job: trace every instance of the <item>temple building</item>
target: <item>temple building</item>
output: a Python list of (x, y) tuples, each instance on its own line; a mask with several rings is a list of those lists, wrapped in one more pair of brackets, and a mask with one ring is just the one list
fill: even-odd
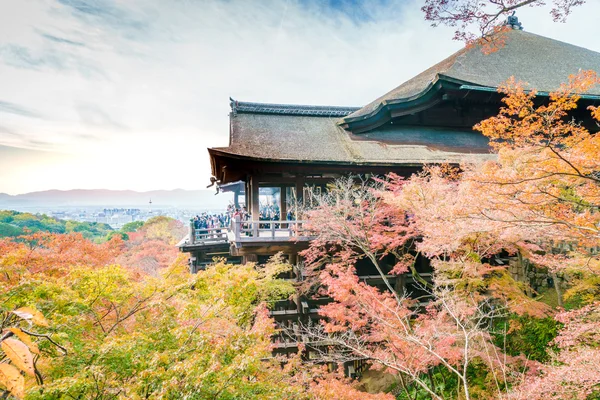
[[(224, 191), (234, 191), (236, 206), (246, 208), (250, 220), (233, 220), (229, 232), (209, 235), (192, 231), (186, 243), (181, 244), (181, 249), (192, 254), (192, 269), (198, 269), (211, 253), (238, 257), (240, 261), (260, 261), (278, 252), (283, 252), (296, 267), (295, 276), (301, 277), (301, 262), (297, 253), (307, 247), (311, 237), (302, 231), (302, 222), (295, 213), (295, 204), (302, 203), (308, 190), (326, 190), (327, 183), (339, 177), (354, 174), (384, 175), (390, 172), (405, 176), (418, 172), (427, 163), (457, 163), (466, 159), (484, 160), (493, 158), (487, 138), (472, 129), (475, 124), (498, 113), (503, 96), (496, 89), (511, 77), (527, 83), (527, 87), (538, 91), (537, 101), (541, 103), (571, 75), (581, 70), (600, 70), (600, 53), (517, 29), (507, 31), (505, 44), (490, 54), (484, 54), (477, 45), (459, 51), (363, 107), (353, 107), (269, 104), (231, 100), (229, 146), (208, 149), (214, 182)], [(592, 131), (599, 131), (586, 111), (587, 106), (600, 104), (600, 87), (582, 95), (581, 104), (575, 114)], [(274, 312), (279, 321), (298, 319), (299, 315), (315, 313), (317, 305), (301, 299), (296, 304)], [(261, 206), (279, 210), (277, 221), (260, 220)], [(427, 263), (423, 261), (422, 272), (427, 275)], [(403, 279), (401, 285), (410, 285), (410, 279)]]

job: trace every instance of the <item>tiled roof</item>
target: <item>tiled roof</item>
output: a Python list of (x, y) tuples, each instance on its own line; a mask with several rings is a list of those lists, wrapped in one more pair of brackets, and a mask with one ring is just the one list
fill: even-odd
[(230, 98), (230, 104), (233, 116), (239, 113), (270, 114), (287, 115), (321, 116), (322, 117), (344, 117), (358, 110), (358, 107), (325, 106), (303, 105), (279, 104), (258, 103), (250, 102), (241, 102)]
[[(493, 157), (484, 136), (468, 129), (436, 128), (424, 126), (378, 125), (359, 135), (343, 129), (340, 118), (346, 121), (361, 121), (370, 117), (376, 118), (379, 111), (389, 104), (402, 103), (421, 98), (424, 93), (433, 88), (437, 91), (436, 83), (443, 79), (471, 90), (492, 90), (512, 76), (541, 92), (552, 92), (572, 74), (584, 69), (600, 70), (600, 53), (519, 30), (508, 31), (507, 43), (496, 52), (486, 55), (478, 48), (463, 49), (364, 107), (343, 107), (253, 103), (231, 100), (230, 146), (212, 150), (237, 156), (280, 161), (388, 164), (416, 164), (446, 162), (459, 162), (467, 158), (488, 159)], [(600, 87), (586, 92), (592, 96), (600, 95)]]
[[(506, 31), (506, 43), (495, 52), (490, 54), (484, 54), (479, 46), (463, 49), (404, 83), (345, 118), (347, 121), (372, 115), (387, 104), (400, 103), (412, 100), (419, 97), (431, 87), (438, 80), (447, 78), (466, 84), (496, 88), (512, 76), (540, 92), (551, 92), (558, 88), (560, 84), (568, 80), (569, 75), (574, 74), (581, 70), (590, 70), (600, 71), (600, 53), (545, 37), (519, 30)], [(600, 95), (600, 86), (586, 92), (590, 95)]]
[(492, 157), (487, 140), (481, 133), (465, 129), (461, 129), (404, 126), (396, 125), (381, 128), (370, 132), (366, 135), (353, 135), (337, 125), (337, 118), (325, 118), (318, 116), (247, 113), (241, 113), (231, 117), (231, 133), (230, 146), (212, 149), (221, 152), (239, 156), (268, 160), (311, 162), (332, 162), (336, 163), (416, 165), (424, 163), (459, 162), (467, 158), (488, 159)]

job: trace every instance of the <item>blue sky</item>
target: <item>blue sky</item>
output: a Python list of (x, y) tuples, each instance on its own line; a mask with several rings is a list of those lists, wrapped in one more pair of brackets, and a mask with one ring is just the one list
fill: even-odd
[[(364, 105), (460, 48), (461, 44), (451, 40), (452, 32), (444, 28), (432, 29), (420, 13), (421, 1), (413, 0), (260, 0), (0, 0), (0, 192), (15, 193), (46, 189), (101, 188), (142, 190), (205, 187), (210, 173), (206, 147), (227, 145), (229, 96), (246, 101), (307, 104)], [(554, 24), (542, 9), (526, 10), (519, 14), (526, 30), (599, 51), (600, 46), (592, 31), (600, 5), (591, 3), (575, 12), (567, 24)], [(191, 180), (189, 170), (197, 170)]]

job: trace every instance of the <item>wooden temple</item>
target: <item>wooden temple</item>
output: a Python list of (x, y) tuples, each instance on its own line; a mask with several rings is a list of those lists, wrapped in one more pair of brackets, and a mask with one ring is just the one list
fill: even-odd
[[(295, 202), (303, 202), (306, 190), (326, 190), (327, 183), (337, 178), (351, 174), (383, 175), (392, 172), (406, 177), (422, 169), (423, 165), (435, 163), (458, 163), (467, 159), (482, 160), (493, 158), (486, 137), (471, 128), (481, 120), (497, 114), (502, 104), (497, 88), (512, 76), (538, 90), (538, 102), (547, 101), (549, 93), (578, 71), (592, 69), (600, 72), (600, 53), (516, 29), (506, 32), (506, 44), (496, 52), (486, 55), (476, 46), (459, 51), (363, 107), (314, 106), (307, 105), (268, 104), (231, 100), (229, 146), (208, 149), (214, 179), (221, 189), (234, 192), (237, 205), (246, 208), (250, 215), (249, 221), (234, 220), (231, 227), (218, 237), (202, 238), (192, 230), (188, 241), (180, 246), (182, 250), (191, 253), (194, 260), (193, 269), (197, 269), (204, 254), (221, 252), (244, 261), (261, 261), (278, 252), (283, 252), (295, 267), (295, 279), (302, 279), (302, 261), (297, 254), (308, 246), (310, 235), (303, 232), (302, 221), (290, 210)], [(291, 324), (304, 316), (316, 315), (318, 305), (306, 299), (298, 299), (296, 304), (284, 304), (273, 312), (277, 320), (284, 325)], [(281, 216), (279, 221), (259, 221), (262, 193), (274, 195)], [(594, 131), (598, 130), (586, 111), (587, 105), (600, 104), (600, 89), (584, 94), (576, 116)], [(428, 274), (428, 263), (424, 260), (421, 269), (424, 274)], [(410, 279), (397, 278), (402, 285), (410, 285)], [(378, 277), (366, 271), (366, 278), (371, 277), (375, 285)], [(287, 347), (286, 342), (282, 340), (282, 351)]]

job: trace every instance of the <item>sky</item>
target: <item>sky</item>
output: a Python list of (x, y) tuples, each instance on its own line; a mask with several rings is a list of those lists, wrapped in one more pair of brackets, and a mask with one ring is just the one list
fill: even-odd
[[(362, 106), (463, 47), (461, 42), (452, 41), (453, 31), (447, 28), (433, 28), (424, 20), (420, 9), (423, 0), (23, 0), (0, 0), (0, 192), (13, 194), (52, 189), (129, 189), (142, 191), (161, 189), (202, 189), (209, 183), (210, 171), (207, 147), (228, 145), (229, 96), (241, 101), (304, 104)], [(546, 9), (521, 9), (518, 14), (525, 30), (600, 52), (598, 20), (600, 1), (592, 0), (574, 12), (566, 24), (553, 23)]]

